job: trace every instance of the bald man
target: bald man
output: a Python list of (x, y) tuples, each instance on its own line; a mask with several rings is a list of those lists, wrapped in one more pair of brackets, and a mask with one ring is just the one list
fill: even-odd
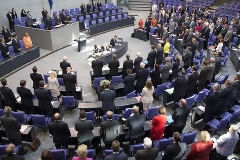
[(66, 67), (71, 67), (71, 65), (68, 61), (67, 63), (67, 57), (65, 56), (64, 55), (63, 60), (64, 61), (60, 62), (60, 66), (62, 70), (62, 75), (63, 75), (68, 72), (65, 70), (68, 68)]
[(71, 136), (69, 128), (67, 124), (67, 123), (61, 121), (61, 117), (59, 113), (55, 113), (53, 119), (55, 120), (53, 121), (49, 124), (49, 131), (50, 133), (53, 137), (53, 143), (55, 143), (56, 148), (59, 149), (64, 148), (62, 149), (68, 148), (68, 137), (70, 137)]
[(67, 96), (74, 96), (75, 98), (76, 92), (76, 84), (77, 86), (76, 82), (77, 83), (76, 79), (76, 75), (72, 74), (71, 71), (71, 67), (67, 67), (67, 73), (63, 75), (63, 79), (66, 92), (67, 92)]
[(6, 154), (1, 157), (1, 160), (24, 160), (26, 159), (22, 156), (15, 154), (15, 145), (11, 143), (12, 144), (10, 144), (6, 147), (6, 151), (5, 149)]

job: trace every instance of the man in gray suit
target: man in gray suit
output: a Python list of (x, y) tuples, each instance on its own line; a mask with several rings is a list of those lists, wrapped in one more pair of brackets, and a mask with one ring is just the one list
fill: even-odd
[(87, 120), (86, 117), (86, 115), (85, 110), (80, 110), (80, 115), (79, 119), (75, 124), (75, 128), (77, 132), (78, 130), (78, 136), (77, 134), (79, 144), (84, 144), (88, 146), (89, 148), (91, 145), (91, 141), (94, 137), (93, 133), (92, 132), (93, 128), (94, 130), (93, 122), (91, 120)]
[(165, 59), (165, 63), (162, 68), (160, 72), (161, 72), (161, 79), (162, 83), (166, 83), (168, 80), (170, 72), (169, 74), (169, 72), (171, 69), (172, 65), (171, 65), (169, 57), (166, 57)]
[(111, 84), (107, 83), (104, 86), (105, 90), (100, 93), (100, 101), (102, 101), (102, 111), (105, 113), (110, 110), (110, 111), (114, 111), (115, 107), (114, 101), (115, 97), (115, 91), (109, 89), (110, 86), (109, 85)]
[(215, 60), (212, 56), (209, 61), (209, 65), (207, 66), (209, 70), (207, 74), (206, 81), (206, 86), (210, 84), (211, 80), (212, 79), (215, 68)]
[(7, 105), (4, 109), (4, 114), (0, 119), (1, 124), (4, 128), (5, 129), (6, 137), (8, 138), (9, 142), (14, 144), (15, 145), (22, 145), (21, 135), (20, 128), (21, 130), (21, 126), (20, 122), (11, 115), (12, 111), (13, 110), (9, 107)]
[(233, 26), (230, 26), (229, 29), (226, 34), (224, 38), (224, 44), (223, 48), (228, 47), (230, 42), (232, 38), (233, 32)]
[(111, 146), (112, 141), (113, 141), (119, 136), (120, 132), (120, 123), (118, 121), (114, 120), (112, 120), (113, 114), (113, 112), (112, 111), (108, 111), (106, 114), (107, 118), (107, 120), (101, 123), (101, 130), (100, 132), (102, 137), (105, 144), (105, 149), (108, 148), (108, 150)]
[(169, 28), (169, 32), (172, 33), (173, 33), (175, 26), (175, 21), (174, 23), (173, 19), (170, 20)]
[(27, 10), (26, 22), (25, 22), (27, 27), (32, 27), (33, 26), (33, 22), (32, 17), (29, 10), (28, 12)]

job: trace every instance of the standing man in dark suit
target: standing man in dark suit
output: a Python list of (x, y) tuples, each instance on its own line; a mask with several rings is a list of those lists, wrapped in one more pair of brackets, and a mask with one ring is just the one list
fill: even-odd
[(168, 81), (170, 73), (168, 72), (171, 70), (172, 66), (170, 62), (170, 61), (169, 57), (166, 57), (165, 60), (164, 64), (161, 70), (160, 69), (161, 75), (161, 81), (162, 83), (166, 83)]
[(154, 87), (155, 88), (157, 88), (158, 84), (159, 86), (161, 82), (160, 81), (160, 73), (159, 64), (155, 64), (154, 71), (153, 69), (150, 73), (151, 80)]
[(42, 79), (39, 83), (39, 88), (34, 91), (35, 94), (38, 100), (38, 108), (40, 109), (41, 113), (42, 114), (49, 117), (53, 117), (53, 107), (51, 102), (52, 100), (52, 96), (50, 90), (45, 89), (45, 88), (44, 84), (45, 85), (43, 80)]
[(197, 42), (196, 38), (192, 38), (191, 51), (192, 51), (191, 62), (191, 66), (193, 66), (193, 58), (194, 58), (196, 53), (197, 47), (196, 40)]
[(123, 78), (127, 76), (127, 70), (130, 69), (132, 70), (133, 66), (133, 60), (130, 59), (130, 55), (128, 54), (126, 54), (126, 59), (123, 63), (123, 69), (122, 70)]
[(216, 83), (213, 86), (213, 93), (211, 95), (207, 96), (207, 98), (205, 102), (205, 111), (204, 122), (207, 123), (212, 120), (215, 115), (216, 117), (219, 107), (217, 101), (218, 103), (220, 99), (220, 95), (221, 96), (219, 92), (220, 88), (220, 85)]
[(68, 18), (66, 14), (64, 9), (62, 9), (62, 12), (60, 16), (63, 24), (68, 24)]
[(181, 99), (180, 102), (180, 106), (178, 109), (177, 107), (175, 111), (172, 115), (172, 117), (174, 121), (172, 124), (172, 132), (177, 132), (182, 133), (183, 130), (186, 124), (187, 118), (190, 112), (190, 108), (187, 108), (186, 105), (186, 99)]
[(4, 38), (1, 38), (0, 41), (1, 39), (0, 48), (1, 53), (2, 51), (2, 56), (3, 58), (7, 58), (10, 57), (9, 52), (9, 50), (7, 44), (5, 42)]
[(127, 119), (126, 126), (128, 127), (129, 135), (130, 140), (131, 138), (130, 143), (133, 144), (134, 142), (135, 139), (137, 143), (142, 143), (141, 140), (142, 142), (142, 137), (144, 133), (144, 125), (143, 125), (145, 121), (145, 119), (146, 119), (144, 114), (139, 115), (139, 107), (135, 106), (134, 105), (132, 112), (133, 112), (133, 116), (131, 116)]
[(89, 2), (86, 6), (86, 10), (88, 14), (89, 13), (91, 12), (91, 7), (92, 7), (90, 3)]
[(184, 143), (180, 143), (181, 139), (181, 134), (177, 132), (174, 132), (173, 135), (173, 139), (174, 143), (170, 145), (165, 149), (163, 158), (161, 159), (164, 160), (176, 160), (181, 158), (184, 154), (186, 150), (186, 144)]
[(26, 80), (21, 80), (20, 83), (20, 87), (17, 87), (17, 93), (20, 95), (21, 99), (21, 104), (23, 108), (24, 106), (24, 110), (26, 114), (34, 114), (33, 98), (33, 95), (31, 91), (29, 91), (31, 90), (25, 87), (26, 85)]
[(141, 54), (139, 51), (137, 54), (137, 57), (134, 61), (134, 71), (136, 74), (139, 68), (140, 68), (140, 64), (143, 60), (142, 56), (141, 58)]
[(180, 73), (175, 81), (173, 85), (174, 89), (173, 93), (174, 97), (174, 102), (179, 102), (180, 99), (184, 98), (184, 97), (186, 93), (187, 88), (188, 80), (185, 76), (185, 71), (183, 70), (181, 70)]
[(144, 149), (139, 150), (136, 152), (135, 159), (138, 160), (145, 160), (149, 159), (154, 160), (157, 158), (159, 151), (157, 147), (152, 148), (152, 140), (150, 138), (146, 137), (145, 139), (144, 137)]
[(67, 56), (65, 56), (64, 55), (63, 60), (64, 61), (60, 62), (60, 67), (62, 70), (62, 75), (66, 74), (67, 72), (67, 67), (70, 67), (71, 69), (71, 65), (68, 61), (67, 63)]
[(119, 141), (116, 140), (112, 142), (112, 147), (111, 147), (113, 151), (113, 154), (106, 156), (104, 160), (128, 160), (128, 159), (127, 155), (123, 153), (119, 153), (120, 148), (120, 144)]
[(156, 64), (157, 64), (161, 65), (163, 61), (163, 56), (164, 52), (162, 46), (162, 44), (158, 44), (157, 46), (156, 59)]
[(0, 91), (3, 97), (4, 102), (5, 106), (9, 106), (13, 111), (17, 111), (16, 110), (15, 106), (17, 102), (15, 96), (13, 92), (7, 85), (7, 80), (5, 78), (1, 79), (1, 81), (2, 87), (0, 87)]
[(127, 75), (124, 79), (123, 81), (124, 85), (124, 94), (127, 95), (127, 94), (132, 92), (134, 89), (135, 84), (134, 86), (135, 80), (136, 78), (134, 74), (132, 74), (132, 70), (131, 69), (127, 69)]
[(101, 123), (100, 130), (101, 128), (100, 133), (100, 134), (103, 139), (104, 144), (105, 142), (105, 149), (109, 149), (111, 145), (112, 141), (113, 141), (119, 136), (120, 132), (120, 123), (117, 121), (112, 119), (113, 115), (113, 112), (111, 111), (107, 111), (106, 116), (107, 116), (107, 120), (102, 122)]
[(151, 50), (148, 54), (147, 58), (148, 64), (148, 68), (149, 66), (152, 70), (154, 67), (156, 55), (155, 46), (153, 45), (151, 45)]
[(29, 10), (28, 12), (27, 10), (26, 22), (25, 22), (27, 27), (33, 27), (33, 21), (32, 17)]
[(43, 19), (47, 18), (47, 14), (48, 14), (47, 10), (43, 7), (42, 14)]
[(228, 31), (227, 24), (223, 25), (223, 27), (220, 33), (222, 36), (222, 38), (225, 38), (225, 36)]
[(116, 44), (117, 46), (117, 39), (118, 39), (117, 35), (113, 35), (115, 36), (110, 40), (110, 44), (113, 48)]
[(20, 132), (21, 126), (20, 122), (11, 115), (12, 111), (13, 110), (9, 107), (7, 105), (4, 109), (4, 114), (0, 119), (1, 125), (4, 127), (6, 136), (7, 137), (9, 142), (14, 144), (15, 145), (20, 145), (21, 147), (22, 143), (21, 134)]
[(103, 61), (99, 59), (99, 55), (96, 55), (95, 59), (96, 57), (96, 59), (92, 61), (92, 66), (94, 77), (94, 78), (97, 77), (101, 77), (102, 75)]
[(35, 65), (32, 69), (33, 73), (30, 74), (30, 78), (31, 78), (33, 82), (33, 86), (34, 90), (38, 89), (39, 87), (39, 83), (42, 79), (43, 81), (43, 78), (41, 74), (37, 73), (37, 68)]
[(109, 62), (108, 66), (110, 70), (109, 75), (111, 76), (109, 77), (116, 76), (118, 75), (118, 68), (120, 64), (119, 65), (119, 60), (117, 58), (116, 54), (113, 54), (112, 56), (112, 60), (110, 61)]
[(68, 124), (62, 121), (61, 122), (61, 117), (59, 113), (55, 113), (53, 119), (55, 120), (53, 121), (49, 124), (49, 131), (50, 133), (53, 137), (53, 142), (55, 143), (55, 147), (58, 149), (64, 149), (68, 148), (68, 139), (71, 135), (68, 125)]
[(193, 60), (192, 55), (191, 47), (187, 47), (185, 55), (183, 55), (182, 60), (184, 63), (184, 69), (187, 69), (191, 66), (192, 62), (192, 58)]
[(101, 11), (102, 7), (101, 1), (99, 0), (97, 3), (98, 11)]
[(14, 19), (11, 11), (9, 10), (7, 14), (8, 22), (9, 20), (9, 25), (11, 33), (14, 32), (15, 32), (14, 27)]
[(209, 61), (209, 65), (207, 66), (208, 70), (208, 72), (206, 78), (206, 82), (205, 86), (208, 86), (210, 83), (212, 79), (214, 73), (215, 67), (215, 60), (212, 56)]
[(86, 8), (83, 2), (80, 7), (81, 11), (81, 14), (84, 14), (86, 10)]
[(44, 17), (44, 19), (45, 29), (48, 30), (52, 30), (52, 22), (51, 18), (47, 12), (45, 19)]
[(18, 53), (21, 52), (21, 46), (19, 40), (17, 39), (17, 35), (16, 34), (12, 36), (14, 37), (12, 40), (12, 45), (14, 49), (14, 53)]
[(198, 77), (197, 67), (195, 66), (193, 66), (192, 69), (192, 73), (189, 75), (188, 80), (186, 95), (186, 97), (188, 97), (192, 96), (195, 91), (197, 87), (197, 83)]
[(67, 73), (63, 75), (63, 80), (65, 88), (66, 91), (68, 96), (74, 96), (75, 98), (76, 92), (76, 88), (77, 84), (76, 75), (72, 74), (71, 71), (71, 67), (67, 67)]
[(217, 22), (217, 24), (215, 28), (214, 27), (214, 32), (215, 36), (217, 36), (221, 33), (222, 29), (222, 26), (220, 22)]
[(221, 68), (221, 64), (222, 60), (221, 58), (221, 54), (220, 51), (217, 55), (216, 53), (216, 58), (214, 71), (212, 79), (212, 82), (215, 81), (215, 76), (220, 72)]
[(206, 25), (206, 28), (204, 34), (202, 35), (204, 39), (205, 38), (206, 39), (205, 43), (209, 42), (208, 41), (210, 32), (209, 25)]
[(206, 78), (209, 71), (209, 70), (208, 66), (207, 68), (208, 62), (207, 60), (203, 60), (202, 65), (203, 68), (202, 69), (200, 72), (199, 76), (198, 77), (198, 90), (199, 92), (203, 90), (205, 88)]
[(11, 33), (10, 32), (4, 24), (2, 27), (2, 34), (4, 37), (5, 42), (7, 43), (11, 41)]
[(94, 137), (93, 133), (92, 132), (92, 131), (94, 128), (93, 122), (91, 120), (87, 120), (86, 117), (86, 115), (85, 110), (80, 110), (80, 115), (79, 119), (75, 124), (75, 128), (77, 132), (78, 130), (78, 134), (77, 136), (79, 145), (80, 144), (84, 144), (88, 146), (89, 147), (91, 146), (91, 142)]
[(55, 24), (58, 25), (62, 24), (62, 21), (60, 15), (59, 17), (59, 13), (56, 13), (55, 18), (54, 16)]
[[(218, 111), (218, 115), (221, 115), (229, 109), (229, 103), (230, 105), (229, 101), (230, 102), (233, 91), (232, 86), (231, 88), (232, 82), (231, 80), (227, 80), (225, 83), (225, 87), (220, 93), (220, 99), (218, 103), (219, 108)], [(231, 105), (230, 107), (232, 107)]]
[(237, 72), (234, 78), (234, 80), (231, 86), (232, 90), (232, 94), (230, 95), (232, 95), (229, 101), (230, 101), (230, 106), (229, 104), (230, 108), (234, 103), (234, 102), (239, 100), (240, 98), (240, 72)]
[(114, 98), (115, 100), (115, 92), (114, 90), (110, 90), (109, 87), (111, 86), (109, 86), (110, 84), (109, 83), (105, 83), (105, 87), (104, 85), (105, 90), (100, 93), (100, 101), (102, 101), (102, 111), (105, 113), (110, 110), (110, 111), (114, 111), (115, 109)]
[(138, 70), (136, 74), (137, 83), (136, 84), (136, 93), (141, 93), (143, 88), (144, 88), (145, 84), (146, 84), (147, 78), (149, 73), (147, 68), (145, 68), (145, 65), (142, 61), (140, 64), (140, 68)]

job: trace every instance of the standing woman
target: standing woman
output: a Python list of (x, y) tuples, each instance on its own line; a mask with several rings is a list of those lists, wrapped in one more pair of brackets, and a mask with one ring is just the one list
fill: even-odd
[(142, 95), (141, 93), (142, 98), (143, 110), (146, 111), (151, 107), (153, 100), (153, 96), (154, 88), (152, 84), (151, 80), (147, 80), (145, 87), (142, 89)]
[(55, 71), (51, 71), (50, 76), (49, 78), (48, 76), (48, 88), (50, 91), (53, 97), (58, 98), (59, 100), (60, 94), (59, 88), (60, 88), (57, 77), (57, 75)]

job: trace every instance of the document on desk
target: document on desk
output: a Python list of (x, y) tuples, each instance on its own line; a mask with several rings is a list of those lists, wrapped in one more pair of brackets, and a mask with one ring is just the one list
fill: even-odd
[(74, 129), (76, 128), (69, 128), (71, 135), (71, 137), (77, 137), (78, 132)]
[(20, 131), (22, 134), (28, 127), (28, 125), (22, 125)]
[(170, 116), (167, 116), (167, 121), (169, 124), (173, 122), (175, 120), (172, 119), (172, 115), (168, 115)]
[(59, 70), (58, 73), (60, 75), (62, 75), (62, 70)]
[(21, 103), (21, 97), (19, 97), (16, 99), (18, 103)]
[(171, 88), (169, 89), (164, 90), (169, 94), (173, 94), (174, 88)]
[(80, 85), (79, 87), (78, 85), (76, 88), (76, 91), (80, 91), (81, 89)]
[(205, 107), (203, 106), (198, 106), (198, 110), (199, 109), (204, 112), (205, 112)]
[(141, 102), (142, 99), (141, 96), (138, 96), (134, 98), (139, 102)]

